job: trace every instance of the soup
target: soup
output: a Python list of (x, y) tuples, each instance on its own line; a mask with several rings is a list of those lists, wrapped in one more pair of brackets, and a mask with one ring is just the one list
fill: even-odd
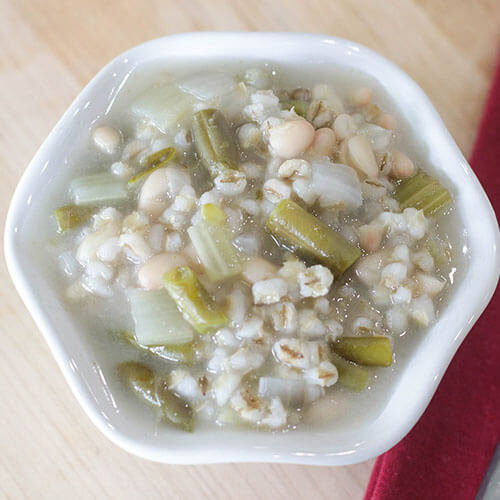
[(57, 186), (66, 202), (54, 211), (58, 234), (52, 251), (65, 276), (61, 292), (73, 314), (84, 322), (109, 361), (101, 369), (118, 377), (117, 389), (131, 393), (167, 422), (189, 431), (204, 422), (230, 426), (249, 425), (268, 430), (288, 430), (304, 423), (319, 425), (336, 419), (352, 421), (377, 411), (408, 354), (435, 320), (453, 284), (459, 243), (451, 193), (428, 171), (411, 139), (411, 129), (391, 111), (390, 99), (363, 76), (336, 69), (312, 74), (284, 68), (234, 66), (194, 69), (180, 66), (171, 72), (150, 69), (128, 81), (109, 113), (96, 122), (86, 139), (91, 150), (75, 164), (68, 182)]

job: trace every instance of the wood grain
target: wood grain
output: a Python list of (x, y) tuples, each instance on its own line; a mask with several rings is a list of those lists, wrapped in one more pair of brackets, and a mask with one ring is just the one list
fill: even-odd
[[(345, 37), (370, 46), (404, 68), (425, 89), (465, 154), (470, 153), (500, 43), (500, 3), (496, 0), (463, 1), (401, 0), (382, 1), (272, 0), (255, 1), (243, 0), (180, 1), (108, 0), (0, 0), (0, 156), (2, 160), (1, 211), (2, 228), (11, 194), (25, 167), (66, 107), (95, 73), (111, 58), (141, 41), (171, 33), (196, 30), (252, 30), (321, 32)], [(13, 289), (2, 260), (0, 266), (0, 402), (0, 495), (9, 498), (173, 498), (177, 499), (220, 498), (302, 498), (361, 499), (374, 461), (340, 469), (258, 464), (246, 465), (168, 466), (151, 463), (126, 454), (105, 439), (83, 413), (70, 392), (37, 329)]]

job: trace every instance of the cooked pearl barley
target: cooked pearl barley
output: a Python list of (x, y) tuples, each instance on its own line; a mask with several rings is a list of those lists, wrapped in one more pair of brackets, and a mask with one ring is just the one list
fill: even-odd
[(299, 329), (300, 335), (306, 338), (318, 338), (324, 336), (326, 332), (326, 328), (313, 309), (301, 309), (298, 314)]
[(417, 281), (423, 293), (431, 297), (438, 295), (443, 289), (446, 283), (446, 282), (441, 280), (434, 276), (422, 273), (417, 273), (416, 276)]
[(262, 135), (259, 127), (254, 123), (247, 123), (238, 128), (237, 134), (240, 145), (243, 149), (247, 149), (258, 146), (262, 141)]
[(337, 142), (336, 136), (334, 131), (330, 128), (325, 127), (317, 129), (312, 143), (308, 150), (308, 153), (313, 155), (326, 156), (331, 157), (335, 153)]
[(313, 126), (303, 118), (298, 120), (291, 120), (270, 128), (268, 133), (269, 135), (269, 143), (274, 153), (282, 158), (292, 158), (304, 152), (311, 144), (314, 138), (315, 131)]
[(329, 387), (333, 385), (337, 382), (338, 378), (338, 373), (337, 369), (331, 362), (327, 361), (322, 361), (318, 366), (305, 371), (305, 377), (309, 383), (318, 385), (322, 387)]
[(379, 171), (373, 150), (366, 136), (358, 135), (350, 138), (347, 143), (347, 151), (348, 159), (350, 160), (349, 165), (355, 168), (363, 177), (374, 178), (378, 177)]
[(269, 179), (264, 183), (263, 188), (263, 192), (265, 199), (272, 203), (276, 204), (285, 199), (290, 198), (292, 190), (289, 184), (281, 180), (277, 179)]
[(328, 299), (324, 297), (318, 297), (314, 302), (314, 309), (319, 313), (323, 315), (327, 315), (329, 313), (330, 309), (330, 304)]
[(306, 369), (319, 363), (319, 358), (314, 348), (317, 344), (300, 339), (292, 338), (286, 338), (280, 340), (274, 344), (272, 350), (274, 355), (277, 360), (285, 365), (293, 368)]
[(165, 250), (168, 252), (179, 252), (184, 246), (184, 242), (182, 237), (180, 233), (176, 231), (172, 231), (167, 233), (165, 243)]
[(278, 176), (283, 179), (290, 179), (294, 180), (298, 178), (310, 178), (311, 174), (311, 165), (308, 161), (301, 159), (291, 159), (283, 162), (279, 167), (278, 172)]
[(112, 174), (117, 176), (120, 177), (127, 177), (132, 176), (134, 171), (132, 167), (130, 167), (127, 163), (120, 161), (119, 161), (112, 164), (110, 169)]
[(224, 406), (231, 397), (238, 387), (241, 381), (242, 376), (243, 375), (235, 372), (230, 372), (221, 374), (214, 382), (213, 387), (214, 393), (216, 400), (217, 406)]
[(259, 281), (253, 284), (252, 288), (252, 292), (255, 304), (273, 304), (279, 302), (283, 296), (285, 296), (287, 292), (287, 284), (285, 280), (280, 278), (275, 278), (261, 281)]
[(326, 340), (331, 341), (335, 340), (342, 335), (343, 331), (343, 327), (342, 326), (339, 322), (334, 319), (329, 319), (324, 322), (324, 324), (327, 330), (326, 336)]
[(140, 268), (138, 272), (138, 281), (140, 286), (147, 289), (159, 289), (163, 288), (163, 283), (162, 279), (164, 274), (170, 270), (176, 267), (189, 265), (189, 261), (184, 255), (176, 253), (161, 253), (152, 257), (144, 264)]
[(381, 275), (383, 284), (388, 288), (392, 288), (398, 286), (406, 278), (407, 274), (407, 266), (401, 263), (393, 263), (386, 266), (382, 269)]
[(278, 271), (278, 267), (274, 264), (263, 258), (259, 257), (252, 257), (246, 261), (242, 274), (245, 280), (253, 284), (257, 282), (269, 279), (276, 276)]
[(293, 334), (296, 330), (297, 326), (297, 312), (295, 306), (292, 302), (285, 301), (280, 304), (273, 305), (270, 309), (270, 315), (273, 327), (276, 332), (287, 335)]
[(434, 318), (435, 315), (433, 302), (427, 295), (423, 295), (413, 300), (410, 306), (410, 317), (418, 326), (427, 327)]
[(128, 254), (133, 258), (134, 261), (142, 262), (148, 259), (152, 254), (152, 250), (151, 248), (140, 233), (131, 233), (129, 234), (122, 234), (119, 239), (119, 245), (131, 251), (133, 255)]
[(92, 138), (94, 142), (99, 149), (104, 152), (108, 154), (113, 154), (118, 148), (121, 142), (121, 133), (114, 128), (110, 126), (101, 126), (93, 130)]
[(246, 177), (244, 173), (239, 171), (230, 169), (226, 169), (215, 178), (214, 181), (215, 187), (222, 195), (230, 197), (239, 195), (243, 192), (247, 184)]
[(263, 325), (263, 319), (257, 316), (254, 316), (245, 322), (245, 324), (240, 329), (236, 331), (236, 337), (243, 339), (253, 339), (262, 338), (264, 334)]
[(376, 224), (367, 224), (369, 225), (364, 225), (357, 228), (357, 232), (359, 239), (360, 246), (368, 253), (372, 253), (376, 251), (380, 248), (381, 242), (384, 235), (384, 229), (382, 225)]
[(350, 101), (351, 105), (358, 107), (363, 106), (369, 104), (372, 100), (373, 96), (373, 92), (370, 88), (366, 87), (358, 87), (351, 92), (350, 97)]
[(393, 176), (399, 179), (404, 179), (412, 176), (415, 172), (415, 167), (413, 163), (408, 156), (403, 153), (399, 151), (392, 151), (392, 170), (391, 172)]
[(346, 114), (339, 114), (335, 120), (333, 125), (333, 129), (336, 135), (337, 140), (341, 141), (353, 135), (356, 131), (357, 127), (354, 121), (350, 115)]
[(315, 265), (298, 274), (298, 281), (300, 288), (300, 294), (304, 297), (319, 297), (327, 294), (333, 281), (333, 275), (329, 269), (321, 265)]

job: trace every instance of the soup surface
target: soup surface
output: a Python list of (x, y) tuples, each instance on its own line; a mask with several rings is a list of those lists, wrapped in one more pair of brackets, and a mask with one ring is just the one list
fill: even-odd
[(363, 418), (373, 418), (382, 407), (406, 360), (436, 318), (454, 284), (463, 240), (453, 208), (453, 196), (431, 173), (410, 126), (379, 87), (363, 75), (336, 68), (309, 70), (266, 66), (206, 65), (202, 70), (175, 64), (166, 69), (147, 68), (131, 76), (106, 114), (98, 118), (82, 143), (86, 148), (57, 184), (58, 196), (51, 242), (42, 256), (68, 307), (89, 333), (90, 339), (107, 360), (100, 365), (115, 393), (134, 394), (160, 419), (189, 431), (207, 421), (221, 425), (249, 425), (264, 429), (289, 430), (303, 423), (349, 425)]

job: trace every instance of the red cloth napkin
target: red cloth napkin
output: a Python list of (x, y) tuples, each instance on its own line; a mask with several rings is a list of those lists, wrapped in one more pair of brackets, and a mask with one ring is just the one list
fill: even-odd
[[(400, 443), (378, 458), (374, 467), (364, 500), (429, 500), (436, 499), (471, 500), (475, 497), (500, 437), (500, 289), (497, 289), (491, 302), (463, 343), (454, 358), (429, 406), (414, 428)], [(500, 60), (491, 92), (487, 102), (471, 162), (472, 167), (488, 194), (496, 213), (500, 215)]]

